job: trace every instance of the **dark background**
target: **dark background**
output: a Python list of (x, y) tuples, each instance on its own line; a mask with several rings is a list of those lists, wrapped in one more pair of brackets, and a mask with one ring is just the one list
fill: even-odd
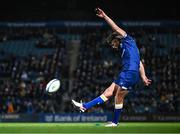
[(94, 14), (94, 8), (98, 6), (104, 9), (107, 13), (109, 15), (114, 19), (125, 20), (180, 20), (180, 4), (179, 0), (143, 0), (145, 1), (139, 0), (35, 0), (37, 1), (30, 0), (26, 0), (22, 1), (18, 0), (4, 0), (0, 2), (0, 21), (13, 20), (98, 20)]

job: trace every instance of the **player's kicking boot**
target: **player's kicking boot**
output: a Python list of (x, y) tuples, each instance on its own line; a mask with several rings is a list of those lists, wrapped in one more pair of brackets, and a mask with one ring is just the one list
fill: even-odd
[(84, 108), (82, 102), (81, 103), (77, 102), (74, 100), (72, 100), (72, 104), (78, 108), (81, 112), (85, 112), (86, 108)]
[(109, 122), (109, 123), (104, 126), (107, 127), (117, 127), (118, 125), (118, 124), (111, 122)]
[(97, 105), (99, 105), (107, 101), (109, 99), (103, 94), (101, 95), (98, 97), (97, 97), (91, 101), (86, 103), (84, 103), (80, 102), (80, 103), (73, 100), (72, 99), (72, 104), (77, 107), (83, 112), (88, 109), (89, 109), (94, 106)]

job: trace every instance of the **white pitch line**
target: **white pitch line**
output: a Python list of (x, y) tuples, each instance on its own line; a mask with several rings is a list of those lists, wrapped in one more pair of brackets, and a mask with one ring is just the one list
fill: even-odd
[[(41, 132), (43, 133), (40, 132), (38, 133), (2, 133), (5, 134), (94, 134), (92, 133), (45, 133)], [(141, 134), (139, 133), (95, 133), (98, 134)], [(165, 134), (163, 133), (140, 133), (143, 134)], [(180, 134), (178, 133), (164, 133), (167, 134)], [(0, 132), (0, 134), (1, 134), (1, 133)]]

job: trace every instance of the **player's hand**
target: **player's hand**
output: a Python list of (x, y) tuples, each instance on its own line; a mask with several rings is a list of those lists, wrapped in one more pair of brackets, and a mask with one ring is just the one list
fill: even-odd
[(145, 85), (148, 86), (151, 84), (152, 80), (148, 79), (145, 75), (142, 79)]
[(97, 16), (101, 18), (104, 18), (106, 15), (102, 9), (98, 8), (96, 8), (95, 11)]

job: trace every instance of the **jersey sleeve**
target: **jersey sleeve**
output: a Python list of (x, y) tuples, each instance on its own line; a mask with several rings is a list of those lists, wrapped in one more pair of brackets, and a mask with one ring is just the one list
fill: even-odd
[(122, 37), (122, 41), (123, 43), (128, 45), (132, 45), (136, 44), (134, 39), (129, 35), (127, 34), (123, 39)]

